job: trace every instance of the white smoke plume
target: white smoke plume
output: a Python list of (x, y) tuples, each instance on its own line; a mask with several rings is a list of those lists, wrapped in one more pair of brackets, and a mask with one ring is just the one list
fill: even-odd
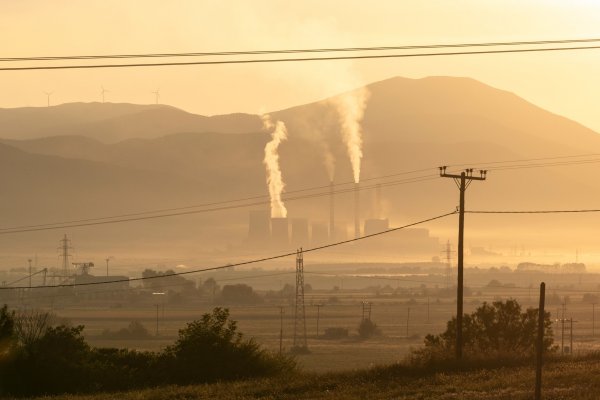
[(323, 162), (330, 182), (333, 182), (335, 174), (335, 158), (331, 151), (329, 146), (324, 140), (322, 140)]
[(274, 124), (269, 115), (263, 115), (262, 118), (264, 129), (271, 131), (271, 135), (272, 139), (265, 145), (265, 154), (263, 162), (265, 164), (267, 175), (267, 183), (270, 197), (271, 209), (271, 218), (283, 218), (287, 217), (287, 211), (281, 197), (283, 191), (285, 186), (283, 180), (279, 162), (278, 148), (282, 141), (287, 140), (287, 131), (285, 125), (282, 121), (276, 121)]
[(363, 156), (362, 149), (363, 140), (362, 139), (362, 129), (361, 124), (369, 95), (368, 89), (364, 87), (353, 91), (345, 93), (332, 99), (332, 102), (335, 106), (338, 112), (343, 140), (346, 145), (353, 171), (354, 183), (360, 182), (361, 161)]

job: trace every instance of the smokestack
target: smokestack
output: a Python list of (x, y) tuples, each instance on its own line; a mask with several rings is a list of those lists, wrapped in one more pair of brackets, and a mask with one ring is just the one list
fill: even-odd
[(330, 209), (329, 230), (329, 235), (331, 242), (335, 241), (335, 224), (334, 203), (334, 186), (333, 179), (330, 183), (330, 195), (329, 193), (330, 201)]
[(382, 210), (381, 203), (381, 185), (379, 182), (376, 186), (375, 197), (375, 211), (374, 209), (375, 214), (374, 218), (377, 219), (381, 219)]
[(354, 186), (354, 203), (355, 209), (354, 208), (355, 229), (355, 238), (361, 237), (360, 236), (360, 231), (359, 210), (360, 206), (359, 191), (359, 184), (357, 181)]
[(289, 244), (288, 219), (289, 218), (271, 218), (271, 235), (272, 243), (277, 246), (288, 246)]

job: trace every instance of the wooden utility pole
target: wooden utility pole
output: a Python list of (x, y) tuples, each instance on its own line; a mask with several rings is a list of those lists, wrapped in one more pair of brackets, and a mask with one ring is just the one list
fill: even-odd
[(539, 299), (538, 320), (538, 333), (536, 353), (536, 371), (535, 394), (535, 400), (540, 400), (541, 398), (542, 368), (543, 359), (544, 337), (544, 333), (545, 327), (544, 321), (545, 313), (544, 309), (545, 303), (545, 284), (543, 281), (540, 285), (540, 295)]
[(460, 360), (462, 356), (463, 340), (462, 336), (463, 304), (463, 291), (464, 249), (464, 223), (465, 201), (465, 193), (467, 188), (473, 180), (478, 180), (482, 181), (486, 179), (487, 170), (479, 170), (480, 176), (472, 176), (473, 169), (468, 169), (460, 173), (460, 175), (446, 173), (446, 166), (439, 167), (441, 177), (454, 179), (459, 189), (460, 194), (459, 203), (459, 233), (458, 242), (457, 289), (456, 342), (456, 358)]
[(282, 348), (283, 328), (283, 321), (284, 307), (282, 306), (280, 306), (280, 326), (279, 345), (279, 355), (283, 354), (282, 353)]
[(318, 304), (314, 305), (317, 307), (317, 313), (316, 330), (316, 336), (318, 339), (319, 335), (319, 328), (320, 312), (320, 308), (323, 307), (323, 304)]
[(595, 304), (597, 303), (592, 303), (592, 337), (596, 336), (595, 335)]
[(409, 334), (409, 330), (410, 312), (410, 307), (408, 307), (407, 312), (406, 330), (406, 336), (408, 339)]
[(564, 355), (564, 343), (565, 325), (565, 318), (566, 304), (567, 303), (563, 302), (562, 307), (561, 330), (561, 354)]

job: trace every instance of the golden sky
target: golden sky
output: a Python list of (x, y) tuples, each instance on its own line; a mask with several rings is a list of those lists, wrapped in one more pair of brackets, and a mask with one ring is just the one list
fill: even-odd
[[(409, 45), (418, 44), (585, 38), (600, 37), (600, 1), (454, 0), (357, 1), (353, 0), (325, 1), (241, 0), (235, 1), (85, 0), (0, 0), (1, 57), (22, 56), (254, 50), (258, 49)], [(600, 49), (591, 51), (500, 55), (273, 64), (80, 70), (0, 72), (0, 107), (43, 106), (47, 103), (43, 91), (53, 91), (52, 103), (99, 101), (101, 84), (107, 89), (106, 100), (113, 102), (154, 103), (153, 91), (160, 87), (161, 102), (196, 113), (208, 115), (235, 112), (256, 112), (279, 109), (316, 100), (362, 84), (395, 76), (418, 78), (431, 75), (467, 76), (518, 94), (541, 107), (576, 120), (600, 132)]]

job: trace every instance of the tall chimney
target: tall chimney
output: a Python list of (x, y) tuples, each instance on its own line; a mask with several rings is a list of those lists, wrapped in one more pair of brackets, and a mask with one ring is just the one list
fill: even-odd
[(361, 237), (360, 236), (360, 231), (359, 210), (360, 206), (359, 197), (359, 184), (357, 181), (354, 186), (354, 195), (355, 193), (354, 199), (355, 207), (354, 211), (355, 223), (355, 238)]
[(374, 209), (375, 214), (374, 218), (377, 219), (381, 219), (382, 212), (380, 211), (382, 210), (381, 203), (381, 185), (379, 182), (376, 186), (375, 197), (375, 211)]
[(335, 241), (335, 224), (334, 203), (334, 184), (332, 180), (330, 183), (330, 209), (329, 230), (329, 237), (332, 242)]

